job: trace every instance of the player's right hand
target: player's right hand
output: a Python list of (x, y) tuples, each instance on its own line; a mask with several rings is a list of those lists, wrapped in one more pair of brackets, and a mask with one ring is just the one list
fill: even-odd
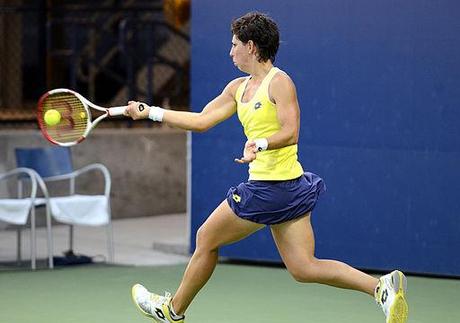
[(130, 117), (134, 120), (144, 119), (148, 118), (149, 114), (149, 110), (150, 108), (146, 103), (135, 101), (129, 101), (126, 109), (124, 113), (124, 115)]

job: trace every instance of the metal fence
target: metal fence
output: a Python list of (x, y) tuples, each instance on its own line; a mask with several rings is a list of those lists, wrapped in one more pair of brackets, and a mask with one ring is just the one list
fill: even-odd
[(189, 82), (190, 44), (188, 23), (173, 24), (169, 16), (170, 12), (165, 12), (166, 4), (172, 1), (101, 1), (95, 5), (88, 1), (22, 1), (0, 1), (0, 122), (26, 122), (35, 120), (35, 111), (36, 103), (41, 94), (52, 88), (65, 87), (76, 90), (92, 101), (107, 106), (124, 104), (131, 99), (142, 100), (150, 104), (168, 105), (177, 109), (187, 109), (189, 101)]

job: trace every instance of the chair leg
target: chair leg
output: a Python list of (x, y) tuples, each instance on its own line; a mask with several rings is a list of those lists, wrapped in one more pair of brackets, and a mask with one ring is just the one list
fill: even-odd
[(30, 244), (31, 250), (31, 264), (32, 270), (35, 270), (36, 268), (36, 235), (35, 228), (36, 230), (35, 215), (35, 209), (33, 206), (31, 209), (31, 240)]
[(69, 251), (73, 251), (74, 234), (74, 227), (73, 225), (69, 225)]
[(113, 235), (112, 222), (110, 221), (107, 225), (107, 235), (108, 253), (108, 257), (109, 263), (113, 263), (114, 261), (114, 252)]
[[(21, 247), (22, 241), (21, 233), (21, 228), (18, 228), (17, 233), (17, 265), (20, 266), (22, 261), (22, 251)], [(17, 188), (18, 190), (18, 198), (22, 198), (23, 194), (23, 181), (19, 179)]]
[(47, 230), (48, 258), (48, 265), (50, 269), (54, 268), (53, 256), (54, 252), (53, 239), (52, 231), (51, 218), (50, 211), (48, 206), (46, 206), (46, 220)]
[(22, 251), (21, 247), (22, 243), (21, 238), (22, 240), (22, 233), (21, 228), (17, 228), (17, 265), (20, 266), (22, 259)]

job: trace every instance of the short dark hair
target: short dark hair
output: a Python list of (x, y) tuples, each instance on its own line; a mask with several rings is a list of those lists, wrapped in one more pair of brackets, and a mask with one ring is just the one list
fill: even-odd
[(276, 22), (267, 15), (259, 12), (249, 12), (243, 16), (232, 21), (231, 28), (232, 33), (241, 41), (245, 44), (250, 40), (254, 41), (259, 53), (258, 62), (265, 62), (270, 59), (272, 63), (275, 61), (275, 57), (279, 47), (279, 30)]

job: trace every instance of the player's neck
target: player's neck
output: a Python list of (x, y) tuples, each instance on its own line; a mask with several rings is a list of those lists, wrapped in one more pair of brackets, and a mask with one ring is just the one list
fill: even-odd
[(273, 66), (273, 65), (270, 60), (261, 63), (259, 62), (255, 63), (251, 72), (251, 76), (252, 80), (257, 81), (262, 81), (269, 72)]

